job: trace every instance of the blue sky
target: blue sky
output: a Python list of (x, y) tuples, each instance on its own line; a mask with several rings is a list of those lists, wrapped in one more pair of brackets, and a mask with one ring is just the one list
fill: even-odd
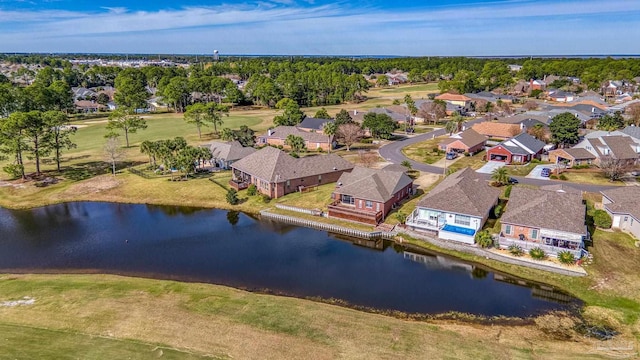
[(257, 1), (155, 0), (0, 0), (0, 52), (41, 52), (158, 53), (207, 54), (218, 48), (221, 54), (396, 55), (424, 56), (461, 55), (473, 56), (523, 55), (640, 54), (640, 0), (458, 0), (386, 1), (263, 0)]

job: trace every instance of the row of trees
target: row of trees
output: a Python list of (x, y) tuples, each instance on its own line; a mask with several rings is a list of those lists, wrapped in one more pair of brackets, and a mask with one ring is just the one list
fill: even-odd
[(24, 158), (35, 160), (36, 175), (41, 175), (41, 163), (43, 159), (51, 155), (56, 163), (57, 168), (60, 172), (60, 162), (63, 151), (77, 146), (71, 141), (71, 135), (77, 131), (75, 127), (67, 126), (67, 115), (57, 110), (44, 111), (35, 110), (27, 112), (13, 112), (6, 118), (0, 120), (0, 155), (12, 158), (13, 162), (2, 169), (15, 177), (25, 178)]
[(177, 137), (172, 139), (153, 141), (143, 141), (140, 146), (140, 152), (148, 156), (150, 167), (155, 169), (160, 166), (163, 173), (168, 172), (172, 174), (176, 170), (184, 174), (185, 178), (196, 171), (197, 166), (203, 166), (205, 161), (212, 159), (212, 154), (208, 148), (200, 147), (195, 147), (188, 145), (185, 139), (181, 137)]

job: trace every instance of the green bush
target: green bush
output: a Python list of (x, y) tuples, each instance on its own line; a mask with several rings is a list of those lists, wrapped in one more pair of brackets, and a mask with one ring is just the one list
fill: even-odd
[(265, 194), (262, 194), (261, 199), (262, 202), (266, 204), (270, 202), (271, 201), (271, 197)]
[(533, 158), (531, 161), (532, 164), (537, 164), (542, 163), (542, 161), (536, 158)]
[(234, 189), (229, 189), (227, 192), (226, 196), (226, 200), (229, 204), (234, 205), (238, 204), (239, 200), (237, 196), (237, 191)]
[(483, 230), (476, 233), (475, 240), (478, 245), (483, 248), (487, 248), (492, 246), (493, 244), (493, 240), (491, 235), (488, 230)]
[(524, 253), (523, 249), (518, 245), (514, 244), (513, 244), (508, 247), (508, 250), (512, 255), (517, 256), (522, 256)]
[(392, 103), (392, 105), (400, 105), (400, 100), (398, 99), (394, 99)]
[(602, 228), (607, 229), (611, 228), (612, 224), (612, 220), (608, 213), (604, 210), (595, 210), (593, 213), (593, 218), (594, 224), (598, 227)]
[(551, 178), (549, 179), (558, 180), (558, 176), (554, 174), (551, 174), (550, 177)]
[(434, 146), (432, 149), (432, 153), (435, 153), (436, 154), (440, 152), (440, 150), (438, 146)]
[(564, 264), (574, 264), (576, 260), (574, 256), (571, 252), (564, 250), (566, 251), (560, 251), (557, 256), (559, 261)]
[(510, 194), (512, 190), (512, 185), (508, 185), (505, 189), (504, 193), (504, 197), (507, 198), (511, 197), (510, 196)]
[(21, 177), (22, 176), (23, 166), (21, 165), (15, 164), (11, 164), (3, 167), (3, 171), (10, 175), (13, 179), (16, 179)]
[(574, 169), (586, 169), (590, 168), (590, 165), (588, 164), (583, 164), (579, 165), (575, 165), (571, 168)]
[(529, 252), (530, 257), (537, 260), (541, 260), (546, 258), (546, 253), (541, 248), (537, 247), (536, 248), (532, 248)]
[(558, 178), (560, 179), (558, 180), (563, 180), (565, 181), (569, 179), (563, 174), (560, 174)]
[(374, 141), (373, 140), (372, 138), (365, 138), (360, 140), (360, 143), (366, 144), (370, 144)]
[(255, 196), (257, 193), (257, 188), (255, 184), (250, 184), (247, 190), (247, 194), (250, 196)]
[(494, 210), (494, 214), (496, 217), (497, 219), (502, 214), (503, 206), (500, 204), (499, 204), (495, 206)]

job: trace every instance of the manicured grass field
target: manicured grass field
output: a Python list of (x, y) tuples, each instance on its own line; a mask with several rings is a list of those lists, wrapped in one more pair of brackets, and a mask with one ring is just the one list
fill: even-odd
[(567, 181), (579, 183), (591, 184), (598, 185), (615, 186), (616, 185), (622, 186), (625, 184), (621, 181), (611, 181), (607, 178), (606, 178), (602, 172), (598, 170), (592, 171), (587, 171), (579, 170), (573, 171), (569, 170), (561, 173), (566, 177)]
[[(447, 138), (447, 136), (443, 136), (410, 145), (402, 149), (403, 154), (414, 161), (422, 162), (428, 164), (432, 164), (443, 158), (444, 158), (444, 152), (439, 150), (438, 145), (440, 142)], [(436, 153), (433, 149), (437, 149)]]
[[(541, 332), (541, 328), (555, 328), (546, 324), (559, 317), (551, 316), (536, 324), (513, 326), (496, 324), (490, 327), (441, 320), (411, 321), (299, 299), (256, 294), (220, 286), (101, 275), (0, 275), (0, 300), (18, 299), (29, 296), (35, 299), (35, 304), (13, 307), (0, 307), (0, 359), (145, 359), (152, 358), (185, 359), (388, 359), (533, 358), (556, 359), (581, 358), (596, 345), (593, 341), (580, 337), (567, 341)], [(593, 354), (587, 358), (604, 358)]]

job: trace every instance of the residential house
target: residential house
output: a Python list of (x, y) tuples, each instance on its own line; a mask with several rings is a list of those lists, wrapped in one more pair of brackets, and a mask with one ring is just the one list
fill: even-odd
[[(446, 114), (450, 116), (456, 112), (462, 115), (465, 115), (469, 110), (468, 108), (463, 106), (457, 105), (455, 105), (449, 102), (445, 102), (446, 106)], [(424, 104), (428, 104), (434, 102), (431, 100), (416, 100), (415, 103), (416, 107), (419, 109), (423, 108)], [(424, 121), (424, 119), (422, 118), (414, 117), (415, 120), (420, 120)]]
[(328, 136), (322, 133), (305, 131), (299, 129), (295, 126), (279, 126), (273, 129), (269, 129), (266, 134), (257, 137), (257, 144), (266, 144), (274, 146), (281, 146), (290, 150), (290, 146), (286, 144), (286, 140), (289, 135), (299, 136), (304, 139), (305, 143), (306, 149), (311, 151), (319, 149), (326, 151), (330, 150), (333, 146), (333, 140), (334, 136)]
[(321, 119), (309, 117), (305, 117), (301, 123), (297, 125), (298, 130), (309, 132), (316, 132), (323, 133), (323, 128), (326, 123), (333, 123), (335, 119)]
[(535, 248), (540, 248), (548, 255), (556, 256), (560, 251), (570, 251), (577, 260), (581, 257), (585, 241), (589, 235), (585, 222), (586, 208), (581, 194), (569, 191), (552, 191), (519, 187), (513, 187), (505, 211), (500, 220), (501, 224), (501, 231), (499, 237), (499, 246), (504, 249), (512, 245), (520, 246), (525, 251)]
[(75, 108), (77, 112), (84, 113), (95, 113), (106, 109), (107, 107), (96, 102), (97, 101), (87, 100), (75, 100), (74, 103)]
[(448, 93), (444, 93), (435, 97), (436, 100), (442, 100), (448, 103), (466, 108), (470, 105), (472, 99), (465, 95), (456, 94)]
[(369, 109), (369, 113), (383, 114), (387, 115), (396, 122), (400, 124), (404, 124), (408, 120), (410, 120), (410, 114), (408, 114), (400, 108), (397, 107), (393, 108), (382, 107), (378, 108)]
[(628, 126), (621, 130), (619, 130), (623, 133), (629, 136), (630, 136), (638, 141), (640, 141), (640, 127), (634, 126)]
[(487, 160), (496, 161), (502, 161), (508, 164), (517, 163), (515, 164), (529, 163), (533, 158), (538, 158), (544, 149), (545, 143), (526, 133), (522, 133), (514, 137), (504, 141), (493, 147), (487, 150)]
[(481, 134), (470, 128), (461, 132), (454, 134), (440, 142), (439, 146), (441, 150), (448, 152), (453, 152), (473, 154), (483, 150), (486, 144), (488, 138)]
[(558, 164), (563, 164), (567, 167), (570, 168), (576, 165), (580, 165), (589, 164), (593, 163), (596, 158), (596, 156), (587, 150), (583, 148), (563, 148), (549, 151), (549, 161)]
[(410, 196), (413, 192), (413, 180), (402, 170), (398, 171), (391, 168), (378, 170), (356, 166), (351, 172), (344, 172), (338, 180), (336, 188), (332, 195), (333, 202), (328, 206), (328, 216), (375, 225), (383, 221), (397, 203)]
[(521, 126), (517, 124), (510, 124), (488, 121), (484, 121), (486, 122), (477, 123), (472, 126), (473, 130), (482, 135), (486, 136), (490, 139), (505, 140), (517, 135), (522, 132)]
[(473, 101), (478, 100), (484, 100), (490, 102), (496, 103), (498, 101), (512, 103), (516, 96), (500, 94), (496, 94), (492, 92), (484, 91), (476, 93), (470, 93), (464, 94)]
[(585, 135), (582, 141), (575, 145), (572, 149), (585, 149), (594, 156), (593, 163), (599, 166), (600, 160), (604, 157), (609, 156), (615, 159), (623, 160), (630, 165), (637, 164), (640, 157), (640, 139), (635, 138), (621, 131), (614, 131), (610, 132), (604, 131), (595, 131)]
[(640, 199), (640, 187), (630, 186), (632, 187), (622, 187), (610, 190), (602, 191), (603, 199), (603, 207), (612, 218), (612, 228), (621, 230), (632, 234), (636, 239), (640, 239), (640, 202), (637, 200)]
[(299, 158), (295, 158), (280, 150), (272, 147), (266, 147), (231, 164), (232, 176), (229, 185), (237, 190), (245, 189), (251, 184), (255, 185), (259, 192), (273, 198), (278, 198), (290, 193), (300, 191), (306, 188), (336, 182), (344, 172), (352, 170), (355, 165), (334, 154), (309, 156)]
[(433, 189), (419, 200), (417, 207), (406, 220), (406, 224), (411, 230), (432, 232), (436, 233), (438, 237), (442, 239), (458, 241), (468, 244), (474, 244), (475, 235), (477, 231), (481, 229), (498, 200), (501, 190), (490, 186), (486, 180), (470, 168), (465, 168), (447, 177)]
[(73, 93), (74, 99), (79, 100), (90, 100), (93, 99), (94, 101), (98, 94), (94, 91), (84, 87), (72, 87), (72, 91)]
[(574, 101), (574, 100), (576, 96), (574, 93), (553, 89), (555, 90), (550, 90), (548, 94), (548, 98), (552, 101), (558, 102), (562, 102), (564, 103)]
[(208, 145), (207, 146), (211, 152), (212, 156), (212, 162), (216, 167), (227, 170), (230, 169), (231, 164), (243, 158), (256, 152), (256, 149), (249, 147), (244, 147), (239, 141), (231, 141), (229, 142), (214, 142)]
[(510, 70), (510, 71), (514, 72), (518, 72), (522, 69), (522, 65), (514, 64), (509, 64), (508, 66)]
[(547, 83), (543, 80), (535, 79), (531, 79), (529, 84), (529, 88), (532, 92), (534, 90), (538, 90), (545, 91), (546, 89)]

